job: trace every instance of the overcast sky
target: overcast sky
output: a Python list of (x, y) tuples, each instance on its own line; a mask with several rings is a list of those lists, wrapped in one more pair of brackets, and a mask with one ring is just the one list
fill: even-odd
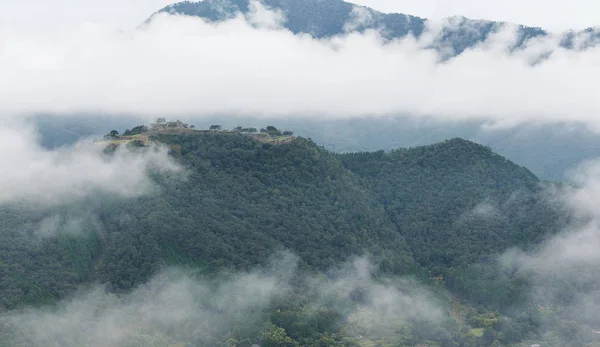
[[(597, 15), (600, 11), (600, 2), (593, 0), (484, 0), (357, 0), (353, 2), (387, 12), (401, 12), (431, 18), (439, 18), (460, 14), (468, 17), (500, 20), (535, 26), (541, 26), (554, 30), (563, 30), (569, 28), (582, 28), (600, 25), (600, 20)], [(172, 0), (58, 0), (1, 0), (0, 5), (0, 29), (25, 30), (62, 30), (78, 27), (87, 22), (99, 23), (126, 29), (136, 25), (158, 9), (173, 2)]]
[(539, 26), (554, 30), (563, 30), (571, 28), (579, 29), (600, 25), (600, 20), (597, 15), (600, 11), (600, 2), (593, 0), (573, 0), (569, 1), (559, 0), (357, 0), (353, 2), (369, 6), (385, 12), (399, 12), (432, 18), (441, 18), (456, 15), (463, 15), (467, 17), (505, 21), (532, 26)]

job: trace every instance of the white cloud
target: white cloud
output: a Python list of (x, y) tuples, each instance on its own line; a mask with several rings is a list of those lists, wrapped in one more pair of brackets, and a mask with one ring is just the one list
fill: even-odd
[[(178, 166), (169, 159), (164, 148), (146, 151), (142, 154), (136, 154), (122, 147), (111, 156), (102, 155), (103, 146), (80, 142), (77, 146), (50, 151), (42, 148), (36, 143), (33, 131), (24, 125), (11, 124), (0, 128), (0, 145), (3, 149), (0, 153), (0, 160), (3, 164), (0, 170), (0, 204), (22, 201), (35, 204), (54, 204), (88, 196), (100, 192), (108, 193), (126, 197), (132, 197), (147, 193), (154, 187), (147, 174), (149, 169), (175, 172), (179, 170)], [(52, 229), (52, 221), (48, 221), (40, 230), (42, 234)]]
[[(199, 278), (177, 270), (164, 271), (132, 292), (121, 296), (108, 294), (102, 287), (61, 302), (53, 308), (42, 308), (11, 312), (0, 316), (0, 323), (7, 332), (12, 333), (12, 343), (20, 342), (24, 345), (46, 345), (59, 342), (61, 346), (131, 346), (135, 340), (139, 345), (147, 345), (152, 341), (157, 344), (166, 345), (184, 342), (206, 345), (224, 336), (235, 327), (245, 326), (244, 330), (234, 329), (237, 333), (258, 336), (269, 327), (269, 315), (265, 311), (274, 307), (283, 297), (288, 303), (291, 299), (306, 317), (321, 314), (325, 306), (343, 317), (348, 317), (348, 332), (377, 338), (395, 333), (399, 326), (416, 320), (436, 326), (448, 318), (435, 294), (413, 281), (387, 279), (373, 280), (369, 263), (362, 259), (347, 265), (337, 278), (331, 279), (301, 275), (296, 268), (296, 258), (287, 254), (280, 255), (273, 266), (247, 273), (221, 274), (213, 279)], [(304, 283), (302, 292), (294, 289), (292, 283)], [(359, 293), (363, 294), (360, 300), (351, 299)], [(336, 322), (344, 325), (344, 318)]]
[(350, 20), (344, 25), (343, 30), (347, 33), (367, 27), (373, 24), (373, 17), (371, 13), (367, 8), (359, 6), (354, 6), (350, 14)]
[(567, 273), (578, 267), (583, 267), (591, 265), (600, 265), (600, 206), (599, 202), (600, 192), (600, 160), (585, 162), (571, 172), (570, 176), (576, 187), (565, 188), (562, 198), (571, 211), (573, 223), (564, 232), (550, 240), (539, 254), (535, 255), (530, 261), (536, 268), (556, 270)]
[(577, 273), (576, 269), (583, 268), (593, 264), (600, 265), (600, 208), (597, 200), (600, 195), (600, 161), (586, 161), (568, 174), (573, 185), (566, 185), (559, 188), (548, 188), (546, 198), (553, 200), (564, 209), (563, 213), (569, 216), (569, 222), (562, 231), (542, 244), (537, 251), (528, 253), (513, 250), (509, 251), (502, 257), (502, 261), (518, 261), (524, 268), (536, 270), (542, 273), (552, 273), (556, 276), (567, 276), (571, 273)]
[[(527, 49), (511, 54), (507, 45), (515, 40), (509, 27), (488, 42), (444, 63), (439, 63), (437, 53), (423, 48), (435, 33), (420, 41), (411, 38), (383, 44), (376, 32), (356, 33), (327, 40), (316, 40), (306, 35), (294, 35), (286, 31), (252, 26), (242, 16), (219, 24), (209, 24), (197, 18), (160, 15), (145, 29), (121, 33), (109, 32), (93, 27), (66, 35), (47, 34), (41, 37), (22, 35), (0, 37), (0, 73), (5, 81), (0, 88), (0, 112), (7, 114), (41, 111), (62, 112), (93, 110), (139, 113), (147, 115), (237, 113), (275, 115), (305, 114), (344, 117), (355, 115), (401, 113), (416, 115), (433, 115), (446, 119), (482, 119), (510, 125), (525, 121), (540, 122), (581, 121), (598, 127), (600, 107), (595, 101), (595, 84), (600, 76), (598, 48), (575, 52), (557, 48), (557, 40), (546, 39), (531, 43)], [(530, 61), (549, 49), (554, 51), (550, 58), (532, 67)], [(274, 16), (269, 19), (269, 28), (274, 27)]]
[(209, 340), (210, 335), (229, 329), (231, 324), (244, 317), (260, 317), (259, 308), (267, 304), (276, 293), (281, 293), (285, 290), (276, 286), (278, 283), (274, 277), (254, 274), (241, 274), (215, 285), (209, 281), (196, 281), (184, 274), (177, 271), (158, 274), (153, 280), (122, 298), (108, 293), (100, 288), (63, 302), (54, 310), (44, 309), (30, 310), (20, 313), (14, 312), (9, 316), (0, 317), (0, 322), (15, 332), (15, 341), (22, 341), (26, 344), (43, 345), (58, 343), (63, 346), (130, 346), (135, 342), (141, 345), (162, 342), (164, 346), (173, 343), (184, 337), (191, 341)]
[(281, 10), (277, 9), (271, 9), (266, 7), (258, 1), (251, 1), (249, 9), (250, 10), (246, 17), (247, 21), (251, 24), (259, 28), (272, 29), (278, 29), (282, 28), (286, 20), (285, 14)]

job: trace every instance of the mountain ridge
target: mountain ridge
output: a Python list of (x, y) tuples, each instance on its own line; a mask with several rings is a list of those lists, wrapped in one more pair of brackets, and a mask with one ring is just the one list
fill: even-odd
[[(375, 29), (380, 31), (383, 38), (390, 40), (401, 38), (411, 34), (418, 38), (422, 35), (430, 19), (399, 13), (384, 13), (365, 6), (357, 5), (341, 0), (259, 0), (268, 8), (280, 10), (286, 15), (285, 27), (293, 33), (305, 33), (317, 38), (324, 38), (348, 33), (347, 24), (357, 21), (351, 31), (363, 32), (368, 29)], [(443, 53), (447, 58), (459, 55), (467, 49), (485, 41), (492, 34), (497, 32), (507, 23), (487, 20), (473, 20), (459, 15), (446, 19), (453, 24), (444, 26), (439, 37), (428, 47)], [(186, 1), (172, 4), (158, 11), (157, 13), (180, 14), (201, 17), (211, 21), (219, 21), (234, 17), (238, 13), (248, 13), (250, 9), (250, 0), (206, 0), (197, 2)], [(560, 46), (566, 49), (580, 50), (595, 46), (600, 43), (600, 27), (590, 28), (579, 31), (566, 31), (560, 35)], [(532, 38), (551, 35), (551, 33), (539, 27), (530, 27), (516, 24), (518, 37), (512, 49), (522, 48)], [(452, 53), (446, 53), (450, 48)], [(356, 16), (361, 17), (358, 21)]]

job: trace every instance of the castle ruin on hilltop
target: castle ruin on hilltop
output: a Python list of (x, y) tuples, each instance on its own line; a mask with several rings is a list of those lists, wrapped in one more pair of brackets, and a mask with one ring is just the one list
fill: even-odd
[(151, 131), (176, 130), (179, 129), (187, 129), (188, 125), (178, 120), (176, 121), (171, 121), (167, 122), (165, 118), (158, 118), (155, 123), (151, 123), (151, 128), (150, 126)]

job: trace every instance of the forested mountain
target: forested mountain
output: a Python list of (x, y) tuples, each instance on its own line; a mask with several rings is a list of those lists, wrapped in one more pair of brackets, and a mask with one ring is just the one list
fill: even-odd
[(540, 183), (536, 177), (525, 168), (519, 167), (485, 147), (462, 139), (452, 139), (439, 144), (406, 150), (395, 150), (388, 154), (383, 152), (359, 153), (342, 155), (346, 168), (362, 177), (372, 185), (372, 190), (384, 204), (399, 232), (406, 238), (417, 261), (423, 266), (451, 268), (476, 262), (482, 257), (516, 245), (524, 246), (539, 242), (548, 231), (548, 227), (558, 225), (552, 218), (557, 217), (555, 212), (539, 197)]
[[(518, 246), (527, 250), (562, 228), (564, 213), (543, 195), (544, 185), (530, 172), (480, 145), (459, 138), (428, 146), (384, 152), (334, 154), (302, 137), (283, 144), (263, 143), (240, 133), (198, 131), (181, 135), (153, 134), (151, 140), (168, 145), (172, 157), (185, 168), (185, 174), (152, 173), (157, 188), (151, 194), (127, 199), (104, 194), (47, 208), (18, 203), (2, 206), (0, 222), (0, 304), (7, 314), (28, 305), (50, 304), (92, 284), (104, 284), (109, 292), (125, 295), (172, 266), (196, 269), (203, 276), (214, 276), (225, 271), (245, 271), (268, 266), (276, 252), (290, 252), (298, 256), (298, 270), (290, 279), (291, 293), (278, 295), (258, 308), (246, 308), (256, 326), (246, 318), (205, 337), (181, 328), (152, 328), (156, 322), (139, 322), (141, 330), (165, 344), (224, 346), (260, 344), (264, 346), (353, 346), (378, 343), (407, 347), (422, 343), (436, 343), (446, 346), (474, 346), (516, 342), (538, 337), (548, 326), (533, 321), (535, 312), (528, 310), (530, 285), (527, 272), (503, 269), (495, 259), (508, 248)], [(354, 331), (354, 315), (383, 297), (371, 290), (396, 287), (401, 293), (424, 292), (405, 282), (388, 282), (397, 277), (416, 279), (436, 293), (442, 312), (402, 320), (396, 311), (386, 324), (361, 323), (362, 334)], [(340, 277), (330, 270), (361, 256), (368, 258), (377, 269), (372, 275), (374, 282), (325, 299), (318, 288), (334, 286), (336, 294), (350, 282), (337, 286)], [(35, 343), (10, 321), (0, 324), (0, 334), (7, 345)], [(196, 317), (188, 317), (190, 327), (199, 324)], [(210, 314), (229, 314), (219, 309)]]
[[(361, 32), (368, 29), (380, 29), (383, 36), (388, 39), (401, 38), (411, 34), (418, 38), (423, 34), (427, 24), (427, 19), (399, 13), (383, 13), (369, 8), (338, 0), (261, 0), (261, 3), (272, 9), (282, 10), (286, 17), (285, 27), (294, 33), (306, 33), (318, 38), (329, 37), (356, 30)], [(498, 31), (504, 23), (485, 20), (474, 20), (461, 17), (452, 18), (433, 42), (430, 47), (450, 56), (461, 54), (464, 50), (485, 41), (490, 35)], [(167, 6), (158, 12), (198, 16), (214, 22), (234, 17), (238, 13), (246, 13), (250, 10), (249, 6), (250, 0), (206, 0), (197, 2), (184, 1)], [(600, 43), (600, 30), (592, 28), (579, 32), (570, 31), (561, 35), (561, 46), (570, 49), (583, 49)], [(519, 26), (518, 31), (519, 36), (514, 48), (519, 48), (532, 38), (550, 34), (542, 28)]]

